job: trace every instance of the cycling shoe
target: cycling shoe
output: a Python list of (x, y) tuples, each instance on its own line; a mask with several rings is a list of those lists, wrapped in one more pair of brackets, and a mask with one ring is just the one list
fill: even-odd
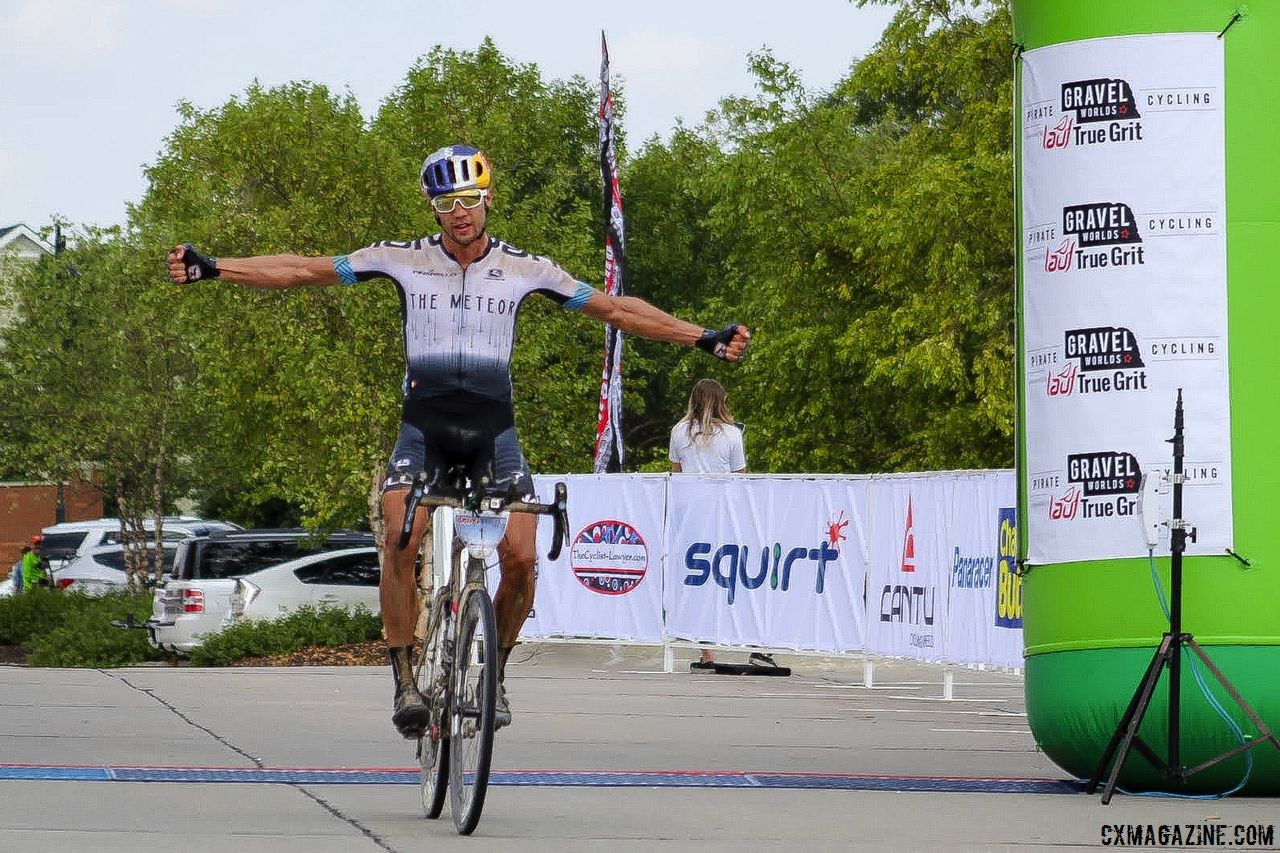
[(495, 730), (510, 725), (512, 721), (512, 714), (504, 686), (501, 682), (499, 682), (495, 704)]
[(406, 684), (396, 692), (392, 720), (398, 732), (406, 739), (420, 739), (430, 723), (430, 709), (414, 684)]

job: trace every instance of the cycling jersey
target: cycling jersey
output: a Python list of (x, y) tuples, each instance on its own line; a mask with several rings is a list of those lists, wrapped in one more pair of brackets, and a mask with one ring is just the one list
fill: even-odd
[(410, 242), (383, 241), (332, 260), (340, 280), (347, 285), (376, 278), (390, 278), (397, 286), (400, 298), (406, 365), (404, 393), (409, 400), (469, 393), (508, 403), (512, 400), (510, 365), (517, 314), (526, 296), (539, 292), (566, 308), (579, 311), (596, 290), (574, 278), (547, 258), (527, 253), (491, 236), (484, 254), (463, 269), (442, 244), (440, 234)]

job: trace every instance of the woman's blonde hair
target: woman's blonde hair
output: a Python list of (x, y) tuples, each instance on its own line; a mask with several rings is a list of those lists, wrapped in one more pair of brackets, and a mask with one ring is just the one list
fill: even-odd
[(704, 378), (695, 383), (690, 396), (685, 419), (686, 429), (691, 442), (706, 441), (721, 430), (723, 425), (735, 423), (734, 418), (727, 405), (727, 393), (723, 386), (714, 379)]

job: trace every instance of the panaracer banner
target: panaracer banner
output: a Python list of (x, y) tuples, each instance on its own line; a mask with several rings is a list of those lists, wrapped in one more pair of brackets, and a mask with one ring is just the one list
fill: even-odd
[(1221, 554), (1233, 544), (1227, 333), (1223, 47), (1215, 33), (1180, 33), (1102, 38), (1051, 45), (1022, 54), (1021, 151), (1023, 339), (1026, 457), (1022, 465), (1028, 508), (1024, 522), (1028, 563), (1041, 564), (1146, 556), (1150, 536), (1167, 553), (1170, 488), (1174, 401), (1181, 388), (1186, 410), (1185, 516), (1198, 530), (1188, 554)]
[[(992, 663), (1010, 667), (1022, 666), (1022, 579), (1017, 570), (1018, 537), (1014, 479), (994, 472), (952, 475), (946, 543), (949, 578), (944, 660), (968, 664)], [(884, 527), (891, 539), (893, 529), (890, 523)], [(892, 565), (884, 567), (887, 575), (892, 576)]]

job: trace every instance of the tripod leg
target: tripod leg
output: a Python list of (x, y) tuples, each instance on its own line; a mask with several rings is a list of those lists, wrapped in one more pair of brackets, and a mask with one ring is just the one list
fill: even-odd
[(1171, 635), (1165, 634), (1145, 673), (1085, 789), (1086, 794), (1093, 794), (1115, 756), (1114, 768), (1103, 794), (1103, 804), (1109, 802), (1119, 771), (1127, 757), (1137, 730), (1146, 712), (1161, 672), (1168, 661), (1171, 644)]
[(1183, 641), (1198, 657), (1211, 672), (1223, 688), (1254, 725), (1261, 736), (1259, 739), (1245, 742), (1239, 746), (1207, 760), (1200, 764), (1185, 771), (1184, 775), (1189, 776), (1267, 742), (1280, 751), (1280, 741), (1277, 737), (1207, 655), (1200, 645), (1188, 634)]
[(1212, 661), (1193, 637), (1188, 636), (1185, 642), (1208, 668), (1226, 691), (1258, 729), (1264, 740), (1269, 740), (1280, 750), (1280, 742), (1253, 709), (1239, 693), (1217, 666)]

